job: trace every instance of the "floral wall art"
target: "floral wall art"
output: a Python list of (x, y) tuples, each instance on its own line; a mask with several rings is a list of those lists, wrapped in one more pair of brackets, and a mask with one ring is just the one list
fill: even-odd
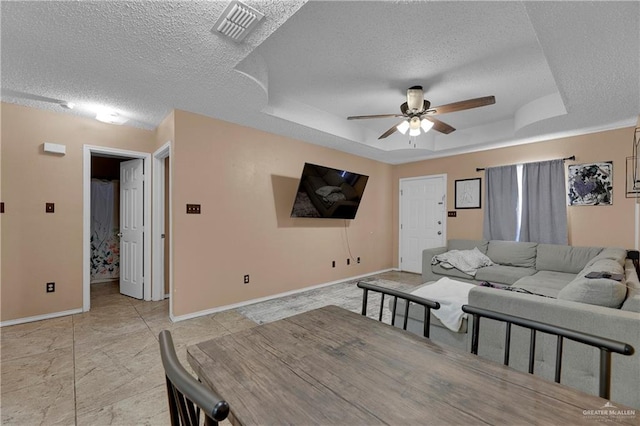
[(568, 165), (568, 203), (570, 206), (591, 205), (612, 205), (612, 193), (613, 185), (612, 181), (613, 161), (602, 162), (576, 165)]

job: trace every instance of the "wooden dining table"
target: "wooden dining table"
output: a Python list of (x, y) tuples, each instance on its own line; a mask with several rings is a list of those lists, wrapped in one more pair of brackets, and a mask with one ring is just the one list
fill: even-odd
[[(189, 346), (187, 350), (189, 363), (202, 382), (220, 394), (231, 405), (229, 419), (233, 425), (378, 425), (464, 425), (487, 424), (513, 425), (552, 424), (562, 425), (593, 424), (594, 420), (638, 425), (638, 417), (623, 411), (598, 417), (611, 404), (606, 400), (484, 359), (457, 349), (437, 344), (430, 340), (335, 306), (328, 306)], [(616, 410), (629, 410), (615, 403)]]

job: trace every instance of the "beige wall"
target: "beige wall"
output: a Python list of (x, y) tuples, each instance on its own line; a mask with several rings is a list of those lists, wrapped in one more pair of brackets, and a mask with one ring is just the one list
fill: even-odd
[[(105, 124), (93, 120), (2, 103), (0, 191), (7, 211), (0, 216), (1, 248), (1, 321), (82, 308), (82, 144), (151, 152), (168, 141), (173, 141), (171, 156), (174, 269), (173, 309), (178, 316), (393, 267), (397, 259), (398, 180), (403, 177), (448, 173), (448, 210), (453, 210), (453, 181), (482, 175), (475, 168), (577, 155), (577, 163), (614, 160), (614, 205), (609, 207), (569, 207), (570, 239), (574, 245), (604, 245), (633, 246), (633, 200), (624, 198), (625, 157), (631, 155), (632, 128), (402, 165), (393, 166), (246, 127), (180, 111), (171, 112), (155, 132)], [(302, 166), (307, 161), (368, 174), (370, 178), (357, 219), (353, 221), (289, 218)], [(448, 238), (481, 238), (482, 210), (458, 210), (458, 217), (448, 219)], [(44, 141), (65, 144), (68, 153), (61, 157), (42, 152)], [(185, 215), (185, 203), (201, 203), (202, 215)], [(56, 202), (56, 213), (44, 214), (44, 202)], [(56, 293), (45, 293), (45, 282), (56, 281)], [(363, 263), (345, 265), (350, 252)], [(241, 283), (245, 273), (252, 277), (249, 285)]]
[(167, 115), (157, 128), (155, 134), (155, 148), (158, 149), (166, 143), (174, 140), (175, 136), (175, 122), (174, 111)]
[[(569, 243), (578, 246), (618, 246), (630, 249), (634, 247), (634, 200), (625, 198), (625, 187), (626, 157), (632, 155), (633, 127), (504, 148), (400, 165), (394, 168), (393, 200), (398, 198), (399, 179), (403, 178), (447, 173), (448, 178), (447, 193), (447, 211), (454, 210), (454, 180), (459, 179), (482, 177), (482, 205), (485, 201), (484, 186), (484, 172), (476, 172), (476, 167), (487, 167), (547, 160), (575, 155), (577, 161), (565, 164), (577, 164), (601, 161), (613, 161), (614, 177), (613, 206), (568, 206)], [(447, 218), (447, 235), (448, 239), (459, 238), (480, 239), (482, 235), (483, 209), (472, 209), (468, 210), (457, 210), (457, 218)], [(397, 259), (398, 239), (397, 227), (394, 226), (394, 259)], [(398, 203), (394, 201), (393, 220), (395, 224), (398, 220)]]
[[(1, 229), (2, 240), (1, 303), (1, 321), (82, 308), (82, 271), (83, 145), (87, 144), (147, 152), (153, 151), (154, 132), (123, 126), (110, 125), (89, 119), (2, 103), (1, 149), (2, 153), (1, 165), (2, 199), (5, 203), (5, 212), (2, 216)], [(45, 141), (66, 145), (66, 156), (44, 154), (42, 146)], [(56, 283), (56, 293), (45, 293), (45, 283), (51, 281)], [(45, 202), (55, 202), (55, 214), (45, 214)]]
[[(391, 223), (392, 187), (392, 166), (348, 154), (241, 126), (181, 111), (175, 111), (175, 144), (172, 158), (173, 182), (173, 226), (174, 278), (173, 309), (177, 316), (371, 272), (392, 267), (392, 239)], [(312, 162), (365, 174), (370, 176), (356, 219), (351, 221), (318, 219), (289, 218), (303, 163)], [(189, 215), (185, 213), (187, 203), (202, 204), (202, 215)], [(354, 257), (361, 257), (363, 263), (346, 265), (349, 246)], [(250, 275), (250, 284), (242, 284), (245, 273)], [(332, 260), (336, 260), (336, 268), (331, 267)]]

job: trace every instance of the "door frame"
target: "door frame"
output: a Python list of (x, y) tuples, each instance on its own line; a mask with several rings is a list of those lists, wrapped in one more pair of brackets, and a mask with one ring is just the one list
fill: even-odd
[(83, 272), (83, 312), (90, 311), (90, 258), (91, 254), (90, 239), (91, 204), (91, 154), (99, 154), (119, 158), (142, 159), (145, 172), (144, 187), (144, 218), (145, 230), (143, 239), (144, 243), (144, 300), (151, 300), (151, 234), (150, 230), (151, 222), (151, 174), (149, 173), (151, 154), (147, 153), (100, 146), (84, 145), (83, 146)]
[(167, 219), (164, 212), (165, 198), (165, 168), (164, 161), (171, 156), (171, 141), (169, 141), (153, 153), (153, 203), (152, 236), (153, 268), (152, 275), (152, 300), (159, 301), (165, 299), (164, 288), (164, 268), (165, 262), (169, 261), (169, 297), (171, 303), (171, 297), (173, 286), (173, 252), (171, 242), (169, 248), (169, 259), (165, 259), (164, 254), (164, 242), (161, 235), (164, 233), (165, 223), (168, 219), (169, 229), (169, 241), (172, 242), (172, 227), (171, 212), (172, 190), (172, 162), (169, 163), (169, 186), (168, 190), (169, 200), (169, 216)]
[[(402, 230), (401, 228), (403, 215), (402, 200), (402, 184), (407, 181), (428, 179), (437, 178), (443, 178), (444, 184), (444, 191), (445, 197), (444, 202), (445, 212), (447, 211), (448, 193), (448, 188), (447, 173), (442, 174), (419, 176), (399, 179), (398, 194), (399, 215), (398, 216), (398, 256), (397, 260), (398, 270), (401, 270), (402, 244)], [(445, 214), (443, 224), (443, 240), (447, 242), (447, 217)]]

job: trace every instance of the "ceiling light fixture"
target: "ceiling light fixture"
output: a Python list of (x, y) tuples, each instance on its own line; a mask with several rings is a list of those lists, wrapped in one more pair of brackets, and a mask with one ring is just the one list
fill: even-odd
[(59, 103), (59, 106), (65, 109), (69, 109), (70, 110), (74, 108), (75, 106), (75, 104), (71, 102), (67, 102), (65, 101)]
[(426, 119), (422, 119), (421, 122), (421, 127), (422, 129), (425, 133), (429, 131), (434, 125), (435, 124), (431, 121)]
[(236, 0), (234, 0), (227, 6), (222, 15), (215, 24), (212, 30), (220, 33), (238, 42), (242, 41), (257, 24), (263, 19), (264, 15), (255, 9)]
[(403, 121), (396, 126), (397, 130), (404, 135), (409, 131), (409, 136), (419, 136), (421, 133), (421, 128), (424, 133), (429, 131), (433, 127), (434, 123), (426, 119), (420, 119), (417, 115), (407, 120)]
[(121, 125), (128, 121), (127, 118), (120, 116), (117, 112), (102, 110), (104, 111), (99, 111), (96, 115), (96, 120), (106, 123), (111, 124)]
[(400, 131), (403, 135), (407, 133), (407, 132), (410, 127), (409, 122), (405, 120), (406, 121), (402, 121), (397, 127), (398, 131)]

